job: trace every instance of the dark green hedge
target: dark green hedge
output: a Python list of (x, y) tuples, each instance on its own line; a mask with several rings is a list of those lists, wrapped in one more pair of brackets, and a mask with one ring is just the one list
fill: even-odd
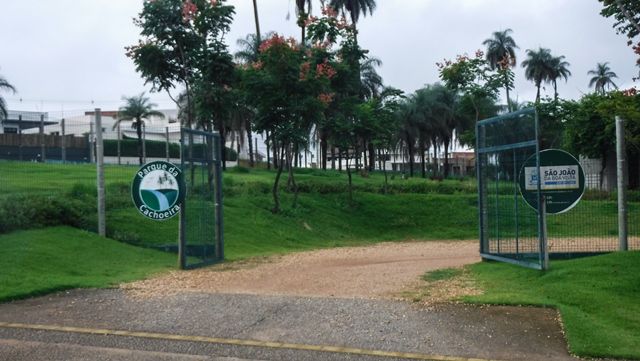
[[(146, 140), (146, 156), (152, 158), (161, 158), (166, 157), (166, 143), (163, 141), (158, 141)], [(133, 139), (124, 139), (120, 141), (121, 152), (121, 156), (126, 157), (138, 157), (137, 144), (137, 140)], [(104, 156), (117, 156), (117, 140), (104, 140)], [(169, 154), (171, 158), (180, 158), (180, 145), (175, 143), (169, 143)], [(237, 161), (237, 154), (235, 150), (225, 147), (227, 161)], [(194, 147), (194, 153), (202, 152), (203, 144), (196, 144)]]

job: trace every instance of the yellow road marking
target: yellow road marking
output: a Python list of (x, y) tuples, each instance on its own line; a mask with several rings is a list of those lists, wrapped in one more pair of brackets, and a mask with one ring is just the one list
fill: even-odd
[(285, 349), (359, 355), (366, 356), (375, 356), (387, 358), (395, 358), (428, 361), (496, 361), (484, 359), (421, 354), (417, 353), (397, 352), (323, 345), (313, 345), (289, 343), (266, 341), (235, 339), (200, 336), (181, 335), (160, 333), (103, 329), (50, 325), (16, 323), (0, 322), (0, 328), (33, 330), (100, 335), (129, 337), (175, 341), (182, 341), (241, 346), (246, 346), (277, 349)]

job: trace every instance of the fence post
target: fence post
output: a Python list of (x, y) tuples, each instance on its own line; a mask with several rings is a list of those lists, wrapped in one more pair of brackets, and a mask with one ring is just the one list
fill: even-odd
[(94, 153), (95, 149), (94, 144), (95, 144), (94, 139), (94, 124), (91, 120), (89, 126), (90, 124), (89, 141), (89, 161), (90, 163), (94, 163), (94, 158), (95, 160)]
[(166, 153), (166, 161), (169, 162), (170, 162), (170, 155), (169, 136), (169, 130), (168, 126), (166, 127), (165, 127), (166, 145), (165, 149)]
[(65, 124), (65, 120), (64, 117), (61, 121), (61, 136), (62, 134), (61, 143), (61, 156), (63, 164), (66, 163), (66, 133)]
[[(184, 270), (186, 267), (186, 255), (187, 257), (186, 242), (186, 200), (179, 206), (181, 207), (179, 215), (179, 232), (178, 255), (178, 268)], [(180, 131), (180, 166), (183, 172), (185, 172), (185, 156), (184, 154), (185, 138), (184, 130), (181, 126)]]
[(40, 114), (39, 136), (40, 134), (41, 155), (40, 159), (42, 163), (46, 162), (46, 152), (44, 130), (44, 114)]
[(119, 121), (118, 120), (117, 127), (117, 153), (118, 165), (121, 165), (121, 125)]
[(627, 169), (626, 162), (626, 150), (625, 141), (624, 122), (622, 118), (615, 116), (616, 134), (617, 169), (617, 190), (618, 212), (619, 251), (628, 251), (628, 226), (627, 209), (626, 186), (627, 185), (626, 178)]
[(106, 236), (105, 207), (105, 188), (104, 175), (103, 152), (103, 144), (102, 129), (101, 112), (101, 108), (96, 108), (95, 111), (96, 133), (96, 153), (97, 175), (98, 201), (98, 234), (103, 237)]
[(22, 134), (22, 115), (19, 115), (18, 118), (18, 143), (19, 160), (22, 161), (23, 159), (23, 153)]

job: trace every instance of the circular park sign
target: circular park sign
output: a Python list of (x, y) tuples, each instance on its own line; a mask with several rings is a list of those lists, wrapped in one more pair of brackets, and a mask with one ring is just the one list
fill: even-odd
[(180, 211), (185, 192), (182, 172), (180, 168), (168, 162), (162, 161), (154, 161), (143, 165), (137, 172), (132, 183), (131, 193), (133, 202), (140, 213), (144, 216), (151, 219), (160, 221), (169, 219), (177, 215)]
[[(569, 153), (561, 150), (553, 149), (549, 149), (539, 152), (540, 160), (541, 192), (545, 199), (547, 214), (557, 214), (565, 212), (576, 206), (585, 191), (585, 174), (578, 160)], [(538, 197), (537, 193), (538, 185), (536, 166), (536, 158), (534, 154), (527, 159), (520, 170), (519, 179), (519, 186), (522, 197), (528, 205), (537, 210), (538, 206)]]

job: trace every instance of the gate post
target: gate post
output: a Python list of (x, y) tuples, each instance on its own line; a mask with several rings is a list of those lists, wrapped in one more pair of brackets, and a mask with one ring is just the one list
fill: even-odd
[[(180, 209), (179, 220), (179, 231), (178, 254), (178, 263), (179, 269), (184, 270), (186, 267), (186, 238), (185, 240), (186, 232), (186, 196), (185, 199), (181, 205)], [(181, 161), (180, 166), (184, 173), (185, 168), (184, 155), (184, 140), (185, 142), (184, 131), (182, 127), (180, 129), (180, 157)]]
[(223, 209), (222, 176), (221, 163), (223, 147), (220, 136), (218, 135), (213, 137), (215, 150), (215, 202), (215, 218), (216, 226), (215, 230), (216, 234), (216, 255), (220, 260), (224, 260), (224, 238), (223, 215)]
[(95, 111), (96, 135), (96, 157), (97, 179), (98, 201), (98, 232), (100, 236), (105, 237), (106, 235), (105, 206), (105, 191), (104, 168), (102, 123), (101, 116), (101, 109), (97, 108)]
[(627, 169), (626, 162), (626, 150), (625, 143), (624, 120), (617, 116), (615, 117), (616, 133), (617, 170), (617, 192), (618, 214), (619, 249), (621, 251), (628, 251), (628, 226), (627, 209), (626, 186), (627, 185), (626, 178)]

